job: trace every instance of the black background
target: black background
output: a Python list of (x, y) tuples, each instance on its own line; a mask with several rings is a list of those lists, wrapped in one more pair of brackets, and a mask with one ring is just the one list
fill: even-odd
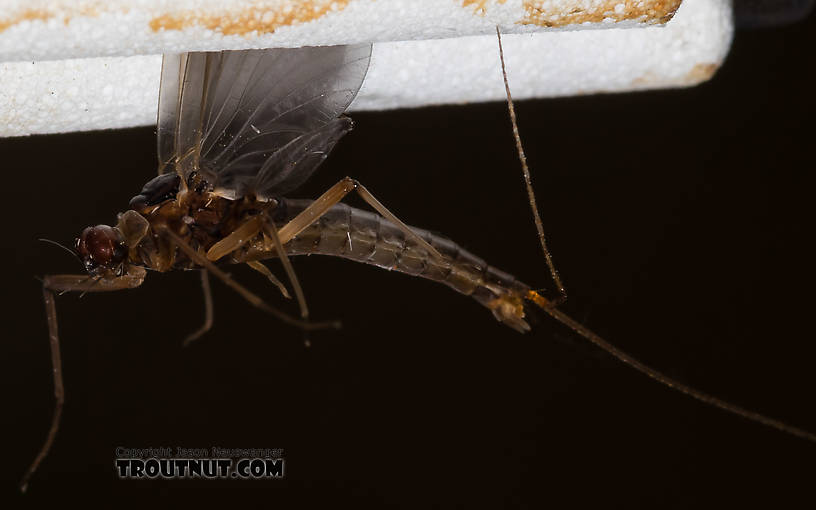
[[(816, 446), (690, 400), (637, 374), (542, 315), (533, 332), (523, 336), (498, 324), (480, 305), (437, 284), (341, 260), (315, 257), (295, 261), (315, 318), (342, 318), (342, 332), (312, 334), (312, 348), (304, 348), (300, 334), (252, 308), (220, 283), (215, 283), (216, 324), (212, 332), (189, 350), (180, 348), (181, 339), (201, 323), (203, 305), (195, 273), (152, 274), (140, 289), (112, 294), (66, 295), (58, 300), (67, 393), (63, 425), (52, 452), (31, 485), (30, 499), (76, 495), (116, 502), (136, 493), (204, 502), (215, 491), (230, 489), (283, 506), (311, 503), (403, 506), (534, 507), (544, 506), (679, 507), (768, 502), (787, 507), (811, 504)], [(571, 295), (563, 309), (634, 356), (696, 387), (812, 431), (816, 429), (814, 396), (812, 197), (814, 86), (812, 17), (802, 25), (738, 34), (726, 63), (712, 81), (692, 89), (518, 102), (520, 122), (552, 251)], [(66, 254), (35, 239), (45, 237), (68, 243), (86, 225), (111, 222), (154, 171), (154, 128), (0, 140), (3, 169), (3, 366), (4, 410), (3, 478), (9, 494), (44, 438), (53, 408), (46, 326), (36, 274), (77, 271), (78, 265)], [(356, 127), (299, 195), (314, 197), (346, 174), (358, 178), (406, 222), (443, 232), (497, 266), (540, 288), (550, 285), (528, 209), (503, 103), (355, 114)], [(284, 448), (288, 473), (279, 481), (118, 481), (113, 468), (115, 447), (176, 446), (206, 448), (211, 446)], [(235, 277), (276, 303), (276, 291), (253, 272), (236, 267)]]

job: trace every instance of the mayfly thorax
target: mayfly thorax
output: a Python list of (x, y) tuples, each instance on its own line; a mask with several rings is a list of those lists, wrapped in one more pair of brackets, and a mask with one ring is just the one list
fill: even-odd
[[(43, 278), (57, 404), (47, 440), (23, 478), (23, 489), (52, 445), (61, 418), (63, 395), (54, 293), (111, 291), (139, 287), (150, 270), (200, 269), (209, 313), (204, 327), (187, 339), (194, 340), (212, 325), (208, 275), (216, 276), (252, 304), (288, 324), (306, 330), (338, 327), (336, 321), (312, 322), (302, 290), (288, 257), (296, 255), (322, 254), (370, 264), (437, 281), (475, 299), (504, 324), (522, 333), (531, 330), (526, 318), (530, 307), (538, 308), (635, 369), (698, 400), (814, 442), (816, 436), (697, 391), (654, 370), (622, 352), (555, 307), (559, 298), (551, 300), (439, 234), (407, 226), (358, 181), (346, 176), (315, 200), (297, 200), (286, 197), (310, 177), (341, 137), (352, 129), (351, 119), (342, 115), (361, 87), (368, 68), (371, 45), (236, 51), (165, 56), (162, 72), (158, 124), (159, 176), (149, 181), (130, 202), (130, 209), (119, 214), (115, 225), (89, 227), (82, 232), (75, 246), (88, 275), (51, 275)], [(270, 280), (288, 298), (288, 288), (261, 261), (273, 257), (280, 258), (301, 313), (297, 318), (278, 310), (228, 276), (220, 266), (244, 263)], [(505, 76), (511, 117), (545, 258), (561, 295), (565, 292), (547, 250), (537, 213)], [(339, 202), (354, 192), (375, 212), (354, 208)]]

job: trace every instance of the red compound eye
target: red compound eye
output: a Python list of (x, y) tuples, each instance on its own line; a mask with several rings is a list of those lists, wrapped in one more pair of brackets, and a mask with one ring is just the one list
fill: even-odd
[(77, 241), (76, 248), (86, 267), (90, 271), (99, 267), (112, 268), (123, 261), (127, 253), (122, 237), (118, 230), (106, 225), (100, 225), (86, 228)]

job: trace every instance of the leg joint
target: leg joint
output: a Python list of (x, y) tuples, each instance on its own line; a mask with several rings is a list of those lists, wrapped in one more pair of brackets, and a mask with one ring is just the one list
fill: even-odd
[(350, 192), (357, 189), (360, 185), (359, 181), (347, 176), (342, 180), (343, 184), (343, 188), (346, 193)]

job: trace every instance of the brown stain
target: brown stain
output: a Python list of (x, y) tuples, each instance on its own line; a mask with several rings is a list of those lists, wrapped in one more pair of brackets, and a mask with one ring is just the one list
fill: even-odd
[[(90, 4), (92, 5), (83, 5), (77, 7), (76, 12), (79, 16), (95, 17), (99, 16), (103, 11), (108, 11), (105, 8), (105, 4), (97, 5)], [(121, 9), (121, 12), (126, 13), (130, 10), (126, 7)]]
[[(491, 0), (462, 0), (462, 7), (466, 8), (470, 7), (473, 8), (474, 12), (480, 15), (485, 16), (487, 9), (487, 4), (492, 3)], [(500, 4), (504, 4), (507, 0), (493, 0)]]
[[(653, 23), (664, 24), (672, 18), (683, 0), (606, 0), (601, 4), (588, 8), (575, 7), (568, 12), (555, 8), (543, 6), (543, 0), (523, 0), (523, 6), (527, 15), (518, 23), (525, 25), (534, 25), (552, 28), (584, 23), (600, 23), (606, 19), (610, 19), (616, 22), (627, 20), (636, 20), (646, 23)], [(619, 13), (614, 9), (621, 4), (625, 6)]]
[(0, 33), (13, 26), (22, 22), (29, 21), (46, 21), (50, 19), (60, 17), (65, 25), (68, 25), (73, 18), (78, 16), (95, 17), (99, 16), (105, 9), (104, 4), (96, 5), (95, 4), (74, 6), (64, 6), (57, 4), (46, 9), (25, 9), (14, 14), (10, 17), (5, 19), (0, 19)]
[(227, 35), (244, 35), (255, 32), (271, 34), (281, 27), (301, 24), (315, 20), (331, 12), (343, 10), (351, 0), (295, 0), (285, 9), (264, 3), (233, 10), (226, 10), (219, 12), (203, 13), (192, 10), (158, 16), (150, 21), (149, 26), (155, 32), (163, 30), (182, 30), (189, 27), (200, 26)]
[(630, 83), (633, 88), (638, 88), (647, 87), (651, 85), (657, 85), (662, 83), (660, 77), (651, 71), (647, 71), (647, 72), (640, 76), (636, 78)]
[(657, 75), (651, 72), (647, 72), (639, 77), (634, 79), (631, 83), (632, 88), (640, 88), (670, 86), (691, 86), (696, 85), (711, 79), (719, 68), (721, 64), (709, 62), (695, 64), (685, 75), (679, 78), (669, 79)]
[(695, 64), (689, 72), (685, 76), (685, 78), (689, 84), (694, 84), (701, 83), (710, 79), (711, 79), (719, 68), (719, 63), (701, 63)]
[(33, 21), (37, 20), (41, 21), (45, 21), (55, 16), (54, 14), (43, 9), (26, 9), (16, 13), (11, 17), (3, 19), (0, 19), (0, 33), (13, 26), (26, 21)]

